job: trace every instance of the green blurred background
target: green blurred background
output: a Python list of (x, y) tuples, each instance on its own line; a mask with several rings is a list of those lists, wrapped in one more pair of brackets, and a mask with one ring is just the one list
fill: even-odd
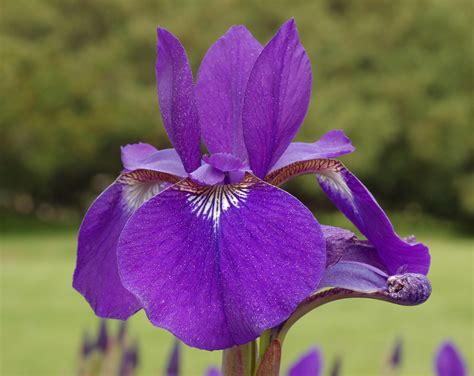
[[(186, 47), (195, 73), (207, 48), (233, 24), (245, 24), (261, 42), (266, 42), (285, 19), (295, 16), (302, 41), (313, 65), (313, 95), (309, 111), (297, 139), (312, 142), (331, 129), (344, 129), (358, 150), (342, 160), (360, 177), (394, 218), (400, 234), (414, 232), (433, 249), (433, 298), (423, 306), (411, 309), (388, 306), (375, 302), (339, 302), (313, 313), (299, 324), (288, 339), (284, 361), (286, 365), (310, 344), (321, 344), (329, 362), (337, 353), (343, 355), (345, 375), (373, 375), (382, 370), (384, 355), (399, 334), (407, 340), (406, 375), (422, 375), (431, 373), (431, 357), (439, 340), (449, 336), (459, 343), (471, 363), (473, 348), (473, 250), (472, 225), (474, 218), (474, 136), (472, 120), (473, 66), (473, 6), (469, 0), (388, 0), (263, 1), (211, 0), (202, 1), (124, 0), (3, 0), (0, 10), (1, 93), (0, 106), (1, 321), (0, 375), (70, 375), (74, 371), (81, 331), (97, 323), (83, 300), (70, 286), (75, 254), (75, 232), (85, 209), (96, 195), (114, 179), (120, 169), (119, 146), (143, 140), (161, 148), (171, 146), (164, 132), (157, 104), (154, 71), (156, 25), (164, 26), (177, 35)], [(150, 326), (141, 313), (131, 323), (143, 347), (142, 375), (158, 374), (172, 340), (165, 332)], [(287, 187), (315, 212), (321, 221), (350, 227), (317, 190), (313, 179), (301, 177)], [(218, 354), (186, 350), (186, 375), (199, 375), (209, 361), (217, 362)]]

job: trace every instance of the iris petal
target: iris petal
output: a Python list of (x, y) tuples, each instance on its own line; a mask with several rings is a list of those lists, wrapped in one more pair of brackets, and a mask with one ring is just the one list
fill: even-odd
[(312, 348), (306, 353), (293, 365), (291, 367), (288, 372), (288, 376), (318, 376), (322, 374), (323, 362), (322, 356), (320, 350), (317, 348)]
[(200, 128), (197, 108), (194, 95), (194, 84), (192, 72), (184, 48), (176, 37), (166, 30), (159, 28), (157, 32), (158, 36), (156, 70), (156, 74), (159, 104), (165, 128), (170, 140), (180, 157), (187, 172), (191, 172), (200, 166), (201, 155), (200, 150)]
[(263, 330), (273, 327), (288, 317), (300, 302), (316, 288), (325, 264), (325, 247), (320, 227), (310, 211), (292, 196), (248, 174), (242, 183), (204, 187), (196, 185), (190, 180), (183, 181), (164, 191), (141, 207), (130, 219), (123, 231), (118, 248), (119, 268), (123, 284), (139, 298), (153, 324), (167, 329), (189, 345), (209, 350), (220, 349), (245, 343), (257, 337)]
[(436, 357), (435, 362), (436, 376), (465, 376), (468, 374), (466, 365), (459, 351), (456, 347), (452, 342), (446, 341), (439, 348)]
[(335, 227), (322, 225), (322, 229), (326, 240), (327, 258), (326, 269), (319, 285), (318, 290), (330, 287), (343, 288), (355, 291), (367, 293), (372, 293), (385, 290), (386, 288), (388, 276), (380, 259), (375, 248), (366, 241), (360, 240), (351, 232), (347, 230)]
[(345, 154), (352, 153), (355, 149), (350, 140), (341, 130), (332, 130), (322, 136), (320, 139), (313, 143), (292, 142), (272, 168), (271, 172), (296, 162), (322, 158), (334, 158)]
[(229, 153), (244, 161), (248, 159), (243, 137), (241, 114), (246, 85), (252, 68), (262, 49), (260, 44), (244, 26), (233, 26), (208, 50), (201, 64), (196, 82), (196, 96), (202, 128), (203, 138), (209, 151), (213, 153)]
[(328, 197), (345, 216), (352, 221), (361, 232), (377, 250), (386, 269), (390, 275), (396, 274), (401, 267), (408, 272), (424, 274), (428, 273), (430, 262), (429, 250), (424, 244), (410, 242), (402, 239), (396, 234), (392, 225), (386, 214), (366, 187), (339, 161), (330, 159), (317, 159), (308, 161), (297, 162), (268, 174), (265, 180), (275, 185), (279, 185), (297, 175), (312, 173), (316, 174), (319, 182), (323, 190)]
[(96, 199), (89, 209), (83, 221), (79, 232), (76, 268), (73, 279), (73, 287), (84, 296), (98, 316), (107, 318), (126, 319), (142, 307), (139, 301), (127, 290), (122, 286), (118, 272), (116, 250), (119, 237), (126, 222), (137, 208), (151, 197), (161, 191), (168, 184), (163, 182), (161, 174), (151, 171), (142, 170), (121, 176)]
[(187, 175), (181, 160), (175, 149), (170, 149), (158, 150), (151, 145), (141, 143), (135, 144), (127, 145), (121, 149), (122, 162), (126, 172), (142, 169), (162, 172), (182, 177), (186, 177)]
[(139, 142), (141, 143), (131, 144), (121, 147), (121, 155), (122, 163), (125, 169), (130, 171), (135, 170), (137, 165), (141, 165), (142, 162), (154, 154), (158, 151), (155, 147), (149, 144)]
[(303, 120), (308, 108), (311, 90), (311, 69), (309, 60), (303, 47), (300, 42), (294, 20), (292, 19), (283, 24), (271, 41), (267, 44), (258, 58), (251, 72), (246, 91), (242, 114), (244, 138), (248, 153), (250, 166), (252, 170), (258, 177), (263, 178), (273, 165), (281, 156), (294, 137)]

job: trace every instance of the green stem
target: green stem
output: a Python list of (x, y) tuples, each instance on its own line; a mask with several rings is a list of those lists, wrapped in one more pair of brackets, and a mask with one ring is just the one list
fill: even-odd
[(272, 329), (268, 329), (262, 333), (260, 337), (259, 348), (259, 362), (260, 362), (264, 355), (271, 341)]

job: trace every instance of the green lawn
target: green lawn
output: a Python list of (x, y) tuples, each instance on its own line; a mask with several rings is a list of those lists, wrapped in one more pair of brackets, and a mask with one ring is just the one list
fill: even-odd
[[(417, 237), (431, 247), (433, 263), (430, 276), (433, 287), (433, 295), (427, 303), (418, 307), (400, 307), (380, 302), (363, 300), (335, 302), (312, 312), (297, 324), (290, 333), (285, 344), (283, 362), (284, 368), (311, 345), (321, 345), (327, 366), (337, 354), (343, 356), (343, 375), (380, 375), (388, 351), (397, 337), (402, 337), (405, 343), (403, 375), (431, 375), (433, 353), (438, 343), (446, 337), (452, 338), (460, 346), (472, 369), (473, 337), (473, 240), (433, 231), (428, 234)], [(83, 298), (71, 288), (71, 283), (75, 254), (75, 235), (71, 232), (55, 233), (3, 234), (1, 241), (1, 344), (0, 375), (73, 375), (77, 360), (79, 341), (84, 329), (95, 329), (97, 321)], [(173, 339), (168, 333), (149, 324), (141, 312), (130, 320), (130, 331), (139, 339), (141, 354), (141, 375), (160, 375)], [(186, 347), (184, 354), (184, 375), (201, 375), (207, 365), (219, 363), (220, 353), (197, 351)]]

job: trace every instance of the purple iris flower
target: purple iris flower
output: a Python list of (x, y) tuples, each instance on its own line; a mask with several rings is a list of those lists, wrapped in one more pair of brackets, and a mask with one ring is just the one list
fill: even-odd
[(435, 360), (435, 370), (437, 376), (466, 376), (468, 373), (466, 365), (459, 351), (455, 345), (451, 341), (447, 341), (442, 343), (438, 349)]
[[(98, 316), (125, 320), (143, 307), (153, 325), (167, 329), (190, 346), (211, 350), (243, 344), (258, 337), (262, 331), (277, 325), (287, 318), (302, 300), (315, 291), (321, 281), (326, 265), (326, 243), (324, 231), (312, 214), (301, 202), (278, 187), (292, 177), (303, 174), (315, 174), (324, 192), (367, 238), (388, 274), (392, 275), (402, 268), (409, 272), (426, 274), (430, 265), (427, 246), (402, 240), (395, 232), (387, 217), (365, 186), (340, 162), (331, 158), (352, 152), (354, 148), (341, 130), (330, 131), (314, 143), (291, 142), (306, 115), (311, 93), (311, 69), (308, 57), (300, 42), (294, 20), (288, 20), (264, 48), (244, 26), (234, 26), (210, 48), (202, 62), (195, 85), (185, 50), (177, 38), (164, 29), (158, 29), (158, 38), (156, 70), (159, 103), (164, 125), (174, 149), (158, 150), (147, 144), (133, 144), (122, 148), (123, 170), (115, 182), (98, 197), (86, 214), (79, 233), (77, 262), (73, 285), (88, 301)], [(201, 156), (201, 136), (210, 154)]]

